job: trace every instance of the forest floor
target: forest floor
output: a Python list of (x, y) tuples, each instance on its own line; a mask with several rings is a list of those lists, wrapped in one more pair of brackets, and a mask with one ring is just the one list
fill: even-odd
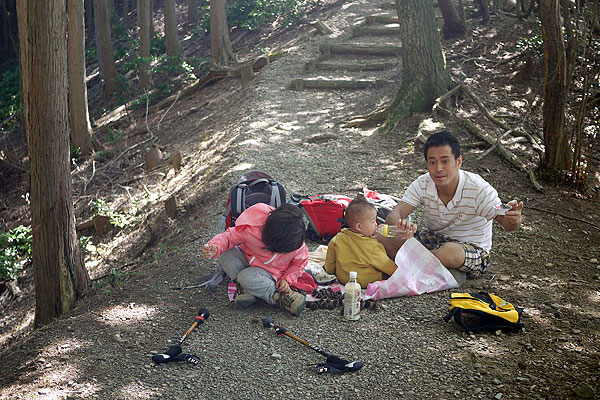
[[(126, 222), (124, 227), (96, 237), (92, 229), (79, 234), (92, 236), (85, 262), (95, 286), (73, 310), (46, 327), (33, 331), (34, 306), (33, 271), (29, 266), (16, 281), (23, 293), (3, 301), (0, 322), (0, 399), (194, 399), (239, 399), (289, 397), (308, 399), (566, 399), (600, 397), (600, 237), (597, 180), (584, 192), (544, 185), (543, 193), (535, 189), (527, 175), (494, 152), (479, 158), (489, 147), (457, 121), (430, 114), (407, 117), (390, 132), (381, 134), (374, 128), (344, 128), (343, 122), (387, 104), (395, 94), (394, 84), (357, 90), (291, 90), (290, 81), (299, 78), (373, 79), (398, 81), (398, 65), (384, 72), (305, 72), (304, 63), (318, 57), (320, 43), (394, 43), (389, 37), (352, 37), (352, 29), (363, 24), (366, 15), (391, 13), (370, 0), (337, 1), (309, 17), (323, 19), (335, 32), (322, 37), (308, 24), (267, 36), (247, 35), (236, 46), (285, 51), (285, 55), (260, 70), (248, 87), (242, 88), (238, 78), (226, 78), (197, 90), (189, 90), (146, 109), (111, 114), (96, 119), (98, 139), (108, 148), (106, 159), (82, 160), (74, 169), (74, 200), (79, 224), (91, 217), (90, 204), (101, 199)], [(257, 169), (272, 174), (291, 193), (314, 194), (333, 193), (353, 196), (366, 187), (398, 197), (425, 168), (418, 132), (426, 134), (442, 127), (455, 131), (463, 144), (464, 169), (480, 174), (497, 189), (502, 200), (519, 199), (525, 203), (522, 229), (509, 234), (495, 224), (491, 267), (481, 278), (470, 280), (459, 291), (486, 290), (524, 308), (525, 330), (515, 333), (463, 334), (455, 324), (442, 321), (449, 307), (449, 291), (379, 301), (375, 310), (364, 310), (358, 323), (345, 323), (337, 310), (306, 310), (299, 319), (264, 303), (243, 311), (234, 310), (223, 286), (212, 290), (196, 287), (216, 266), (201, 257), (201, 246), (213, 236), (230, 186), (244, 171)], [(524, 57), (508, 58), (516, 52), (516, 39), (536, 33), (536, 24), (501, 14), (485, 26), (470, 18), (467, 38), (443, 42), (452, 78), (467, 85), (491, 112), (510, 127), (540, 133), (542, 78), (536, 74), (517, 80)], [(275, 336), (250, 320), (252, 316), (270, 315), (300, 337), (340, 357), (365, 361), (363, 369), (353, 374), (317, 375), (313, 365), (323, 357), (289, 338)], [(29, 223), (24, 186), (17, 175), (2, 174), (2, 229)], [(184, 351), (198, 355), (201, 363), (195, 367), (184, 363), (154, 365), (150, 355), (164, 350), (186, 331), (201, 306), (212, 314), (183, 344)], [(467, 95), (455, 99), (455, 116), (473, 121), (494, 138), (503, 134)], [(529, 167), (534, 167), (539, 158), (529, 142), (504, 143)], [(142, 155), (151, 142), (161, 149), (165, 165), (146, 173)], [(167, 218), (162, 202), (175, 195), (178, 215)], [(184, 158), (180, 169), (172, 168), (166, 160), (179, 151)], [(258, 54), (241, 51), (248, 60)]]

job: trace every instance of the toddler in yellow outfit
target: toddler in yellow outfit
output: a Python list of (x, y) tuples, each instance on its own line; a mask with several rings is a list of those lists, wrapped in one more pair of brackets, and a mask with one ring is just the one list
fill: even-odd
[(336, 275), (340, 283), (345, 284), (349, 279), (349, 271), (357, 271), (358, 281), (363, 289), (370, 283), (384, 279), (393, 274), (397, 267), (395, 263), (388, 257), (383, 246), (374, 236), (377, 225), (376, 221), (377, 211), (374, 205), (370, 203), (362, 196), (357, 196), (348, 206), (346, 210), (346, 218), (349, 228), (342, 229), (329, 243), (325, 263), (325, 268), (328, 273)]

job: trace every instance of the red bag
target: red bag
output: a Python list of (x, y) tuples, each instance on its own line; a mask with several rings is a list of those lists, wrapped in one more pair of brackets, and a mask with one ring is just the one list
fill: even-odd
[(296, 203), (302, 209), (308, 220), (309, 226), (306, 233), (309, 240), (319, 243), (327, 244), (343, 227), (347, 226), (344, 217), (345, 210), (352, 199), (346, 196), (329, 194), (321, 195), (305, 196), (294, 194), (291, 198), (292, 202)]

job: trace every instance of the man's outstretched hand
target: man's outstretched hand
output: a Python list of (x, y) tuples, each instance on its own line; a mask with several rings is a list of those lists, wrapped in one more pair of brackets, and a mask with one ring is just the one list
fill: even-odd
[(417, 229), (417, 225), (413, 223), (407, 219), (402, 219), (395, 225), (399, 228), (400, 232), (397, 236), (398, 237), (404, 240), (406, 240), (412, 237), (414, 237), (413, 236)]
[(507, 211), (505, 215), (501, 216), (497, 216), (496, 219), (503, 227), (507, 231), (513, 231), (519, 228), (521, 224), (522, 220), (522, 211), (524, 204), (522, 201), (518, 202), (517, 200), (512, 200), (506, 204), (512, 206), (511, 210)]

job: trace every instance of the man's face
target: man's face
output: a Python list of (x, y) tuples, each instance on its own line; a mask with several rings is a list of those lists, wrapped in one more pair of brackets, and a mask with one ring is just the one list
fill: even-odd
[(450, 187), (458, 184), (458, 176), (459, 170), (462, 164), (462, 156), (455, 158), (450, 145), (446, 145), (438, 147), (430, 147), (427, 152), (427, 164), (430, 175), (437, 187)]

